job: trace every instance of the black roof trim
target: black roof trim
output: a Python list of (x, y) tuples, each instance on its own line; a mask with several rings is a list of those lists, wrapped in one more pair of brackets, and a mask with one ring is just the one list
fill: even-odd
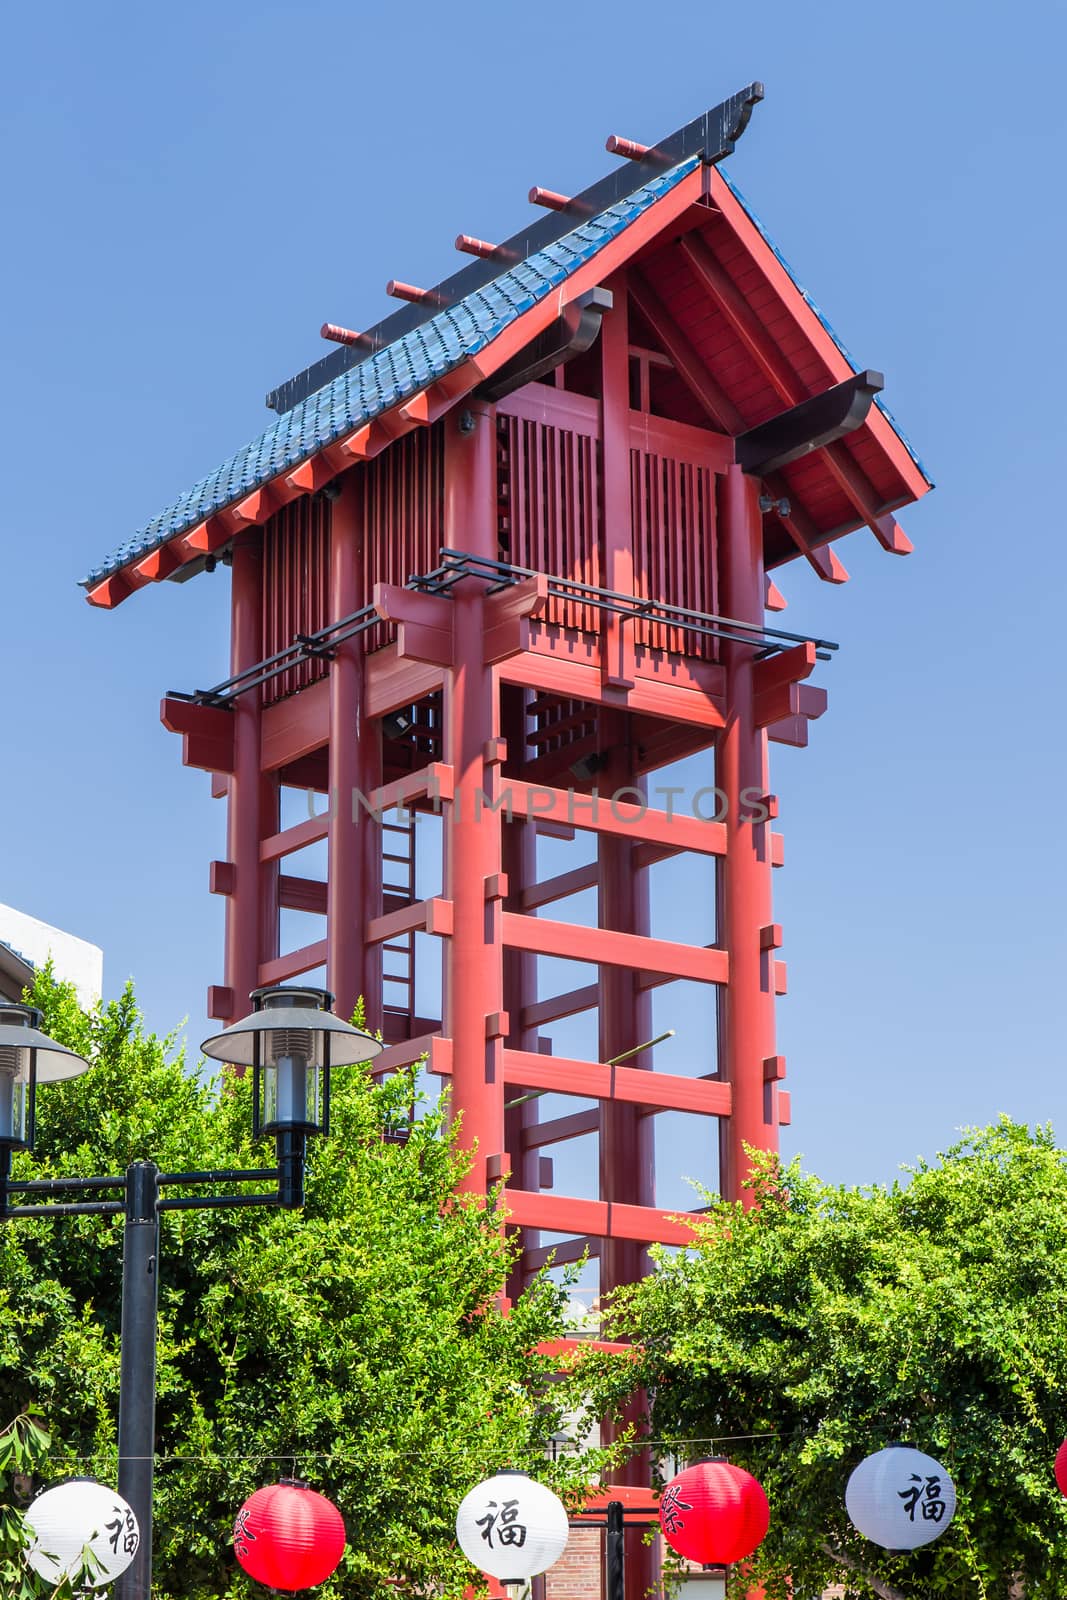
[(358, 346), (340, 346), (268, 394), (266, 404), (282, 415), (327, 384), (446, 308), (491, 282), (509, 267), (557, 241), (586, 219), (600, 213), (642, 187), (649, 179), (699, 153), (709, 165), (728, 157), (747, 126), (754, 106), (764, 98), (763, 83), (756, 81), (651, 147), (641, 159), (624, 159), (620, 167), (571, 199), (567, 209), (540, 217), (501, 244), (497, 257), (477, 260), (434, 287), (426, 302), (406, 305), (367, 331)]

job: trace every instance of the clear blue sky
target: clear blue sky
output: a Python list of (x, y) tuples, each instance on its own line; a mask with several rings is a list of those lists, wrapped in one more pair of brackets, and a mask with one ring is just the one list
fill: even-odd
[[(580, 188), (608, 169), (607, 134), (656, 139), (755, 77), (768, 91), (729, 168), (860, 364), (884, 369), (889, 402), (939, 484), (904, 520), (917, 553), (896, 560), (860, 532), (840, 549), (853, 581), (831, 590), (794, 565), (783, 574), (788, 626), (840, 639), (843, 651), (820, 675), (831, 704), (805, 752), (775, 750), (788, 867), (776, 877), (791, 988), (778, 1013), (795, 1106), (788, 1146), (830, 1179), (873, 1180), (1001, 1111), (1067, 1128), (1064, 1061), (1062, 560), (1065, 342), (1063, 308), (1066, 11), (1032, 0), (985, 13), (963, 3), (821, 4), (505, 5), (201, 4), (17, 7), (7, 19), (0, 102), (6, 247), (0, 260), (4, 313), (4, 625), (0, 635), (7, 716), (0, 897), (104, 946), (109, 992), (133, 973), (152, 1025), (202, 1035), (205, 985), (221, 978), (221, 908), (206, 892), (207, 860), (222, 853), (222, 810), (156, 720), (161, 692), (215, 681), (227, 671), (225, 575), (142, 593), (111, 616), (90, 611), (74, 583), (86, 569), (267, 423), (263, 393), (319, 355), (323, 318), (364, 326), (386, 313), (389, 276), (430, 283), (454, 268), (456, 231), (501, 237), (522, 223), (528, 185)], [(675, 1017), (685, 1034), (660, 1060), (677, 1071), (699, 1051), (699, 1014), (681, 997)]]

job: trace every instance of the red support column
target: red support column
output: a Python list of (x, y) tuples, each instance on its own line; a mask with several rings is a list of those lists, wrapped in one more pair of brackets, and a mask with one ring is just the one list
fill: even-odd
[[(363, 704), (365, 655), (361, 637), (342, 641), (330, 669), (329, 804), (327, 915), (327, 985), (334, 994), (337, 1014), (348, 1019), (359, 996), (364, 998), (368, 1026), (381, 1027), (380, 948), (366, 946), (366, 922), (378, 913), (380, 897), (380, 834), (359, 796), (368, 796), (380, 780), (380, 729), (364, 721)], [(355, 469), (341, 477), (342, 494), (332, 507), (330, 539), (330, 616), (333, 621), (356, 611), (366, 598), (361, 591), (361, 499)]]
[[(653, 1119), (639, 1115), (637, 1107), (618, 1102), (602, 1102), (600, 1112), (599, 1157), (601, 1200), (637, 1205), (655, 1205)], [(603, 928), (645, 936), (650, 934), (648, 871), (634, 868), (632, 842), (622, 835), (602, 833), (598, 837), (598, 924)], [(599, 1060), (608, 1061), (650, 1040), (652, 1033), (652, 991), (639, 988), (637, 971), (607, 964), (599, 969)], [(601, 712), (601, 740), (607, 760), (598, 777), (601, 807), (609, 808), (614, 794), (631, 803), (636, 802), (627, 716), (604, 708)], [(642, 1277), (648, 1270), (647, 1250), (640, 1242), (608, 1238), (601, 1243), (601, 1293)], [(627, 1068), (652, 1068), (648, 1052), (627, 1059)]]
[[(770, 823), (757, 820), (759, 799), (767, 792), (767, 734), (755, 726), (753, 712), (753, 671), (755, 650), (749, 645), (727, 642), (722, 649), (726, 673), (726, 721), (716, 744), (716, 781), (726, 808), (727, 852), (719, 867), (719, 943), (729, 954), (729, 980), (720, 997), (720, 1070), (732, 1087), (732, 1111), (722, 1139), (720, 1184), (724, 1196), (740, 1200), (749, 1167), (744, 1145), (777, 1150), (778, 1137), (772, 1094), (765, 1092), (763, 1061), (774, 1053), (773, 955), (761, 948), (761, 930), (771, 924)], [(721, 479), (718, 526), (721, 581), (721, 609), (726, 616), (760, 625), (763, 619), (762, 523), (758, 505), (759, 485), (733, 465)]]
[[(225, 941), (225, 980), (230, 1014), (218, 1020), (230, 1023), (247, 1012), (249, 993), (258, 986), (260, 963), (278, 954), (277, 867), (260, 865), (259, 848), (262, 837), (276, 827), (277, 782), (261, 773), (261, 697), (258, 688), (238, 696), (234, 701), (235, 761), (228, 787), (227, 854), (234, 867), (234, 889), (227, 899)], [(262, 660), (262, 548), (258, 531), (235, 540), (231, 590), (231, 672), (238, 673)]]
[[(533, 953), (515, 948), (503, 951), (504, 1001), (510, 1023), (506, 1041), (507, 1047), (532, 1052), (538, 1050), (538, 1029), (522, 1026), (523, 1011), (537, 999), (537, 958)], [(523, 890), (537, 881), (536, 823), (531, 819), (516, 818), (503, 826), (502, 861), (509, 891), (503, 909), (518, 914), (523, 914)], [(527, 1100), (505, 1112), (505, 1137), (514, 1185), (528, 1192), (540, 1189), (540, 1151), (527, 1147), (526, 1134), (539, 1120), (539, 1100)], [(516, 690), (504, 726), (508, 752), (509, 771), (520, 771), (525, 754), (526, 704), (532, 691)], [(520, 1257), (508, 1282), (508, 1296), (515, 1300), (525, 1286), (523, 1263)], [(540, 1243), (539, 1229), (523, 1229), (523, 1249), (535, 1249)]]
[[(487, 898), (488, 882), (501, 872), (501, 814), (493, 806), (499, 786), (499, 705), (493, 670), (484, 663), (483, 584), (472, 578), (455, 587), (454, 665), (445, 682), (446, 758), (454, 768), (454, 800), (444, 808), (445, 894), (453, 903), (453, 932), (446, 947), (444, 1032), (453, 1042), (452, 1108), (462, 1115), (462, 1145), (476, 1152), (464, 1188), (483, 1194), (492, 1182), (492, 1159), (504, 1155), (502, 1048), (504, 1024), (501, 901)], [(495, 407), (475, 404), (468, 411), (447, 418), (445, 454), (445, 538), (447, 545), (496, 559), (497, 544)]]
[[(603, 474), (602, 533), (605, 587), (623, 593), (635, 592), (631, 477), (628, 285), (622, 272), (608, 282), (615, 303), (601, 325), (601, 429)], [(601, 1103), (599, 1139), (600, 1199), (652, 1205), (654, 1197), (653, 1124), (633, 1107)], [(622, 932), (649, 933), (648, 873), (633, 871), (633, 843), (617, 836), (602, 835), (598, 839), (599, 925)], [(603, 1061), (651, 1038), (651, 995), (637, 989), (637, 972), (604, 966), (599, 973), (599, 1046)], [(633, 763), (626, 715), (600, 708), (600, 744), (609, 761), (598, 776), (599, 791), (608, 796), (632, 783)], [(625, 687), (634, 681), (634, 625), (604, 612), (602, 668), (605, 682)], [(601, 1242), (600, 1291), (604, 1295), (620, 1284), (637, 1280), (647, 1269), (647, 1251), (636, 1242), (608, 1238)], [(657, 1552), (644, 1544), (640, 1530), (631, 1529), (625, 1535), (625, 1558), (632, 1594), (644, 1595), (652, 1588), (657, 1570)], [(647, 1451), (640, 1451), (616, 1474), (616, 1481), (647, 1486), (652, 1465)], [(636, 1394), (623, 1418), (623, 1425), (644, 1415), (647, 1399)], [(651, 1065), (637, 1056), (627, 1066)]]

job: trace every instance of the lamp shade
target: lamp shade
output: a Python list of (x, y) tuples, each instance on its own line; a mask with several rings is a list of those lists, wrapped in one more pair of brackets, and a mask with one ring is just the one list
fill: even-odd
[(338, 1568), (345, 1546), (345, 1531), (341, 1513), (329, 1499), (304, 1485), (291, 1482), (283, 1482), (259, 1489), (244, 1503), (235, 1520), (234, 1547), (239, 1564), (254, 1580), (274, 1590), (294, 1592), (321, 1584)]
[(765, 1492), (756, 1478), (743, 1469), (719, 1458), (699, 1461), (676, 1475), (665, 1488), (660, 1503), (660, 1524), (665, 1540), (677, 1554), (706, 1566), (728, 1566), (752, 1554), (769, 1531), (770, 1513)]
[(306, 1054), (311, 1061), (321, 1063), (324, 1055), (324, 1034), (330, 1034), (330, 1061), (334, 1067), (364, 1062), (383, 1050), (381, 1042), (338, 1017), (329, 1008), (334, 998), (326, 991), (298, 985), (278, 985), (255, 991), (251, 997), (255, 1008), (250, 1014), (201, 1044), (204, 1055), (235, 1065), (253, 1065), (258, 1034), (264, 1058), (271, 1049), (266, 1037), (276, 1031), (288, 1034), (300, 1032), (308, 1035)]
[(203, 1054), (234, 1065), (253, 1067), (253, 1136), (301, 1131), (306, 1134), (326, 1134), (329, 1130), (330, 1068), (365, 1062), (382, 1051), (382, 1043), (331, 1013), (333, 997), (328, 991), (301, 985), (277, 985), (252, 991), (252, 1013), (201, 1044)]
[(845, 1504), (851, 1522), (865, 1538), (891, 1551), (906, 1552), (934, 1541), (946, 1530), (954, 1515), (956, 1500), (955, 1488), (949, 1475), (941, 1463), (911, 1445), (893, 1444), (870, 1455), (853, 1470), (846, 1487)]
[(1062, 1494), (1067, 1498), (1067, 1440), (1066, 1438), (1057, 1451), (1054, 1468), (1056, 1482)]
[(37, 1084), (72, 1078), (87, 1070), (90, 1064), (40, 1031), (41, 1014), (36, 1008), (20, 1004), (0, 1002), (0, 1146), (10, 1148), (33, 1148), (35, 1092)]
[(478, 1484), (463, 1498), (456, 1517), (456, 1534), (463, 1553), (480, 1570), (502, 1581), (520, 1581), (543, 1573), (559, 1559), (567, 1545), (569, 1533), (568, 1515), (560, 1499), (549, 1489), (520, 1471), (502, 1471)]
[(25, 1553), (27, 1564), (48, 1583), (57, 1584), (67, 1577), (80, 1578), (92, 1588), (105, 1588), (129, 1566), (139, 1547), (140, 1535), (136, 1516), (127, 1501), (116, 1492), (93, 1480), (74, 1479), (46, 1491), (33, 1500), (24, 1517), (33, 1538)]

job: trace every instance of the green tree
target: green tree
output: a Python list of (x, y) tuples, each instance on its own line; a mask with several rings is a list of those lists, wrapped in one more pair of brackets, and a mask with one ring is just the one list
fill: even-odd
[[(263, 1593), (235, 1567), (231, 1538), (234, 1513), (251, 1490), (284, 1476), (298, 1476), (334, 1499), (345, 1515), (349, 1546), (338, 1576), (320, 1591), (324, 1600), (395, 1595), (394, 1584), (456, 1596), (476, 1577), (454, 1544), (454, 1511), (467, 1488), (504, 1464), (525, 1467), (565, 1489), (597, 1464), (546, 1461), (547, 1443), (574, 1400), (534, 1347), (565, 1332), (566, 1288), (543, 1277), (504, 1315), (497, 1299), (512, 1253), (496, 1209), (455, 1194), (465, 1164), (442, 1113), (425, 1107), (404, 1144), (387, 1136), (407, 1123), (413, 1085), (403, 1076), (376, 1086), (364, 1069), (335, 1073), (331, 1138), (314, 1142), (305, 1210), (167, 1211), (162, 1220), (156, 1495), (156, 1592), (161, 1600), (231, 1600)], [(267, 1152), (250, 1144), (250, 1083), (243, 1079), (206, 1080), (189, 1072), (174, 1041), (145, 1032), (130, 988), (119, 1000), (88, 1012), (46, 971), (31, 996), (49, 1033), (93, 1061), (88, 1075), (40, 1091), (36, 1155), (17, 1159), (15, 1177), (120, 1173), (130, 1160), (147, 1156), (169, 1171), (263, 1166)], [(0, 1228), (0, 1409), (44, 1415), (54, 1435), (45, 1478), (80, 1471), (115, 1482), (122, 1219), (73, 1217), (61, 1221), (15, 1220)]]
[[(921, 1163), (891, 1187), (833, 1187), (769, 1157), (758, 1157), (754, 1209), (714, 1200), (693, 1248), (673, 1256), (660, 1251), (653, 1275), (615, 1300), (613, 1330), (642, 1346), (636, 1375), (652, 1397), (651, 1433), (684, 1462), (718, 1450), (759, 1477), (771, 1503), (772, 1526), (748, 1573), (734, 1572), (735, 1593), (758, 1581), (773, 1600), (816, 1595), (831, 1584), (843, 1583), (847, 1595), (903, 1600), (940, 1595), (1057, 1600), (1067, 1592), (1067, 1506), (1053, 1481), (1053, 1458), (1067, 1428), (1067, 1158), (1048, 1129), (1029, 1130), (1006, 1121), (968, 1135), (933, 1164)], [(902, 1438), (944, 1462), (958, 1490), (956, 1519), (937, 1542), (909, 1556), (895, 1558), (862, 1538), (846, 1518), (843, 1493), (850, 1472), (866, 1454)], [(635, 1366), (603, 1359), (586, 1379), (605, 1408), (633, 1388)]]

